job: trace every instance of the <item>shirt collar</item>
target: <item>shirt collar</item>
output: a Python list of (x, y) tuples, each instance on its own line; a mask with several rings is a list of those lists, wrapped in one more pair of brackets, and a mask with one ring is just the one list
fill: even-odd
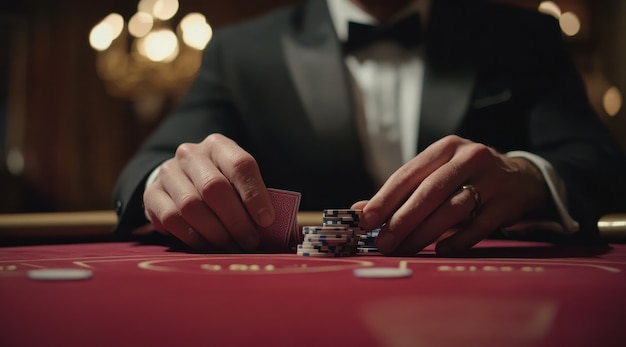
[[(378, 20), (349, 0), (326, 0), (337, 37), (341, 41), (346, 41), (348, 36), (348, 23), (352, 21), (364, 24), (379, 24)], [(413, 13), (419, 13), (422, 17), (423, 26), (427, 25), (428, 15), (430, 8), (431, 0), (415, 0), (410, 3), (402, 10), (397, 13), (391, 20), (392, 23)]]

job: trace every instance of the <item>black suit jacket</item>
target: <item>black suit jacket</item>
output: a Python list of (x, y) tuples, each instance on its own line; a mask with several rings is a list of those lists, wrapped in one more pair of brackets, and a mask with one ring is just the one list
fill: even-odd
[[(116, 185), (113, 197), (119, 217), (118, 231), (124, 232), (144, 223), (142, 196), (145, 179), (152, 169), (172, 156), (180, 142), (200, 142), (210, 133), (219, 132), (235, 140), (256, 158), (267, 186), (302, 192), (302, 210), (348, 207), (357, 200), (370, 198), (376, 189), (366, 169), (356, 127), (352, 87), (342, 53), (342, 48), (333, 28), (325, 1), (316, 0), (291, 8), (287, 8), (250, 22), (219, 30), (204, 52), (203, 64), (195, 82), (177, 109), (165, 120), (123, 171)], [(418, 151), (447, 134), (455, 134), (491, 146), (500, 151), (523, 150), (538, 154), (552, 163), (567, 185), (570, 210), (585, 231), (593, 231), (599, 215), (615, 210), (616, 191), (626, 191), (617, 179), (625, 175), (623, 154), (589, 106), (583, 85), (564, 47), (557, 22), (551, 17), (534, 12), (475, 1), (434, 0), (425, 39), (425, 67)], [(614, 185), (611, 191), (606, 190), (607, 183)]]

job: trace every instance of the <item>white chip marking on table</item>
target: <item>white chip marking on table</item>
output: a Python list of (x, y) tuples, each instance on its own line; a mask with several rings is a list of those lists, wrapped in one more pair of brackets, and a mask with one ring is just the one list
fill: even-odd
[(412, 270), (407, 268), (381, 267), (375, 267), (371, 268), (365, 268), (355, 269), (353, 272), (356, 277), (367, 278), (395, 278), (410, 277), (412, 274)]
[(48, 280), (52, 281), (73, 280), (82, 280), (91, 278), (93, 274), (91, 270), (84, 269), (62, 268), (57, 268), (53, 269), (42, 269), (30, 270), (27, 272), (27, 276), (32, 279), (37, 280)]

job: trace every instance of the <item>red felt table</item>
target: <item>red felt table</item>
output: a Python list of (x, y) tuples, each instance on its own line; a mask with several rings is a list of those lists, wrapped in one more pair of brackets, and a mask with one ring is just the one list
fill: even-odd
[[(608, 248), (561, 246), (539, 243), (488, 240), (481, 243), (467, 258), (439, 258), (430, 249), (413, 258), (396, 258), (379, 256), (360, 256), (341, 258), (311, 258), (288, 254), (192, 254), (168, 251), (167, 247), (126, 242), (28, 246), (0, 248), (0, 346), (189, 346), (484, 346), (626, 346), (626, 245), (612, 245)], [(57, 267), (87, 268), (94, 272), (89, 280), (45, 282), (28, 279), (26, 270)], [(364, 279), (353, 276), (353, 269), (374, 266), (405, 266), (413, 270), (413, 277), (397, 279)]]

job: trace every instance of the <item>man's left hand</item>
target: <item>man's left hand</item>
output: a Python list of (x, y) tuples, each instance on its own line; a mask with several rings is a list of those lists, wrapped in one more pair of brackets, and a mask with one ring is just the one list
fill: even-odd
[[(497, 229), (515, 223), (531, 212), (545, 206), (550, 196), (545, 182), (538, 168), (525, 159), (508, 157), (487, 146), (455, 136), (448, 136), (434, 143), (392, 174), (381, 188), (370, 200), (354, 203), (353, 208), (363, 208), (362, 225), (369, 229), (383, 227), (377, 239), (378, 250), (384, 254), (405, 255), (414, 254), (430, 244), (440, 239), (436, 248), (438, 254), (451, 255), (468, 249)], [(452, 236), (442, 239), (443, 234), (451, 230), (456, 231)]]

